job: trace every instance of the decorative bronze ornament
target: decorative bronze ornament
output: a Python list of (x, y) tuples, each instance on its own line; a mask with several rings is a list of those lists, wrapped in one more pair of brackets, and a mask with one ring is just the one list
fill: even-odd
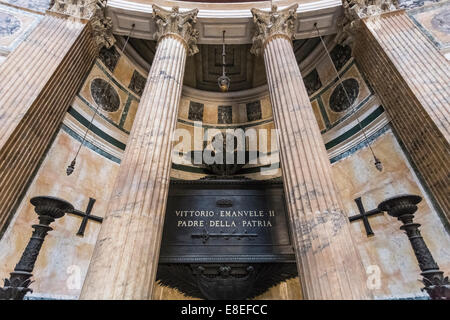
[(254, 263), (250, 264), (246, 263), (206, 263), (202, 264), (160, 264), (158, 268), (157, 279), (160, 284), (164, 286), (177, 289), (187, 295), (193, 297), (210, 300), (240, 300), (253, 298), (263, 293), (275, 285), (283, 281), (293, 278), (297, 276), (297, 269), (295, 263)]
[[(204, 161), (203, 166), (208, 172), (217, 176), (231, 176), (239, 172), (244, 166), (247, 163), (248, 155), (245, 149), (239, 148), (240, 143), (237, 136), (229, 133), (219, 133), (212, 138), (211, 145), (215, 149), (211, 151), (212, 158), (217, 156), (222, 160), (218, 162), (208, 163)], [(245, 141), (241, 140), (242, 146), (244, 146)], [(226, 146), (232, 146), (232, 148)]]
[(349, 217), (349, 221), (351, 222), (359, 220), (362, 220), (366, 231), (367, 237), (373, 236), (374, 234), (368, 219), (371, 216), (379, 214), (383, 214), (384, 212), (377, 208), (367, 211), (365, 209), (362, 202), (361, 197), (359, 197), (354, 200), (356, 202), (358, 209), (360, 213), (356, 215)]
[(423, 282), (425, 286), (422, 290), (427, 292), (432, 300), (450, 300), (450, 283), (448, 277), (444, 277), (443, 273), (439, 268), (425, 242), (421, 235), (419, 228), (420, 224), (413, 222), (414, 214), (417, 210), (417, 205), (423, 199), (419, 196), (406, 194), (393, 197), (381, 202), (378, 206), (378, 210), (386, 211), (391, 216), (396, 218), (404, 224), (399, 228), (405, 231), (409, 239), (423, 276)]
[(39, 219), (39, 223), (32, 226), (34, 230), (26, 248), (23, 253), (13, 272), (10, 273), (10, 278), (4, 280), (4, 287), (0, 287), (0, 299), (5, 300), (23, 300), (27, 293), (33, 291), (29, 287), (32, 281), (30, 280), (34, 266), (47, 233), (53, 229), (49, 225), (57, 219), (63, 217), (65, 213), (73, 210), (74, 208), (69, 202), (55, 197), (45, 196), (37, 196), (30, 200), (31, 204), (35, 206), (35, 211), (38, 215)]
[(98, 216), (92, 215), (91, 212), (93, 207), (96, 200), (96, 199), (90, 197), (88, 205), (85, 212), (75, 209), (66, 213), (71, 214), (81, 217), (82, 219), (79, 229), (76, 235), (79, 236), (83, 237), (87, 224), (89, 220), (95, 221), (101, 223), (103, 222), (103, 218)]

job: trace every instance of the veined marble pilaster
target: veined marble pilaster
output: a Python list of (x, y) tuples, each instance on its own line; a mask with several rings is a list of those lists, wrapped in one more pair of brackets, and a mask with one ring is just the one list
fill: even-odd
[(179, 102), (181, 94), (186, 57), (188, 53), (192, 54), (196, 52), (195, 46), (197, 34), (193, 26), (196, 20), (197, 10), (179, 13), (177, 7), (169, 12), (154, 5), (154, 15), (159, 29), (157, 50), (139, 106), (111, 197), (110, 204), (105, 216), (81, 295), (81, 299), (151, 299), (157, 268), (170, 177), (172, 137), (176, 124)]
[(279, 11), (274, 6), (270, 12), (264, 12), (256, 9), (252, 10), (257, 29), (253, 51), (263, 53), (264, 57), (275, 124), (278, 131), (282, 170), (289, 216), (293, 234), (298, 268), (304, 297), (308, 299), (363, 299), (369, 297), (362, 262), (351, 237), (347, 218), (343, 212), (338, 195), (332, 180), (330, 164), (315, 116), (293, 52), (291, 41), (295, 16), (295, 6)]
[(360, 67), (382, 102), (391, 119), (391, 123), (426, 185), (448, 220), (450, 219), (450, 108), (450, 67), (449, 63), (439, 50), (430, 42), (414, 23), (403, 9), (393, 12), (365, 18), (361, 20), (355, 43), (354, 55)]
[[(84, 76), (91, 66), (96, 54), (95, 45), (91, 38), (91, 29), (87, 26), (87, 21), (71, 19), (64, 15), (46, 14), (32, 32), (8, 57), (0, 66), (0, 228), (4, 229), (8, 220), (13, 214), (32, 177), (33, 172), (39, 167), (40, 161), (58, 129), (70, 103), (80, 86)], [(64, 164), (61, 164), (61, 174), (64, 174)]]

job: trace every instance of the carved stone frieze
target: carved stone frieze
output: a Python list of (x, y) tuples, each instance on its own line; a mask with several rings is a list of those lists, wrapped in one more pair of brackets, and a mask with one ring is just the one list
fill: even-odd
[(194, 9), (186, 12), (180, 12), (178, 7), (173, 7), (171, 11), (166, 10), (156, 5), (153, 5), (153, 18), (155, 19), (157, 27), (157, 31), (155, 34), (155, 40), (159, 41), (159, 40), (168, 35), (175, 35), (183, 39), (188, 49), (188, 55), (195, 55), (198, 51), (197, 42), (199, 35), (199, 31), (194, 28), (194, 26), (197, 20), (198, 9)]
[(294, 36), (295, 28), (296, 10), (299, 5), (295, 4), (282, 10), (278, 10), (277, 6), (273, 5), (270, 11), (263, 11), (255, 8), (251, 9), (253, 20), (256, 26), (255, 34), (252, 39), (253, 45), (250, 52), (257, 55), (263, 55), (264, 44), (270, 39), (275, 36), (280, 35), (284, 36), (292, 40)]

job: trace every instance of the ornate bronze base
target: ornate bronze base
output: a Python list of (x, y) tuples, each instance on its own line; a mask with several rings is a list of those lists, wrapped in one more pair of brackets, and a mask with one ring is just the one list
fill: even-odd
[(59, 198), (44, 196), (35, 197), (30, 200), (31, 204), (35, 206), (35, 211), (38, 215), (39, 219), (39, 223), (32, 226), (34, 230), (26, 248), (25, 249), (20, 260), (16, 266), (13, 272), (10, 273), (10, 279), (5, 279), (3, 288), (0, 288), (0, 300), (23, 300), (25, 295), (29, 292), (32, 292), (32, 289), (28, 288), (31, 283), (32, 272), (37, 258), (47, 233), (53, 229), (49, 225), (58, 218), (62, 217), (65, 213), (74, 209), (71, 204)]
[(297, 269), (294, 263), (241, 264), (233, 263), (229, 263), (212, 264), (160, 264), (158, 269), (157, 278), (161, 285), (177, 289), (188, 296), (210, 300), (240, 300), (253, 298), (263, 293), (271, 287), (283, 281), (297, 276)]
[(378, 208), (383, 211), (387, 211), (389, 215), (393, 216), (404, 224), (399, 228), (405, 231), (409, 239), (422, 272), (423, 282), (425, 286), (422, 290), (427, 292), (431, 299), (436, 300), (450, 300), (450, 285), (448, 277), (444, 277), (443, 272), (439, 268), (420, 233), (420, 224), (413, 222), (414, 214), (417, 210), (417, 204), (423, 199), (419, 196), (415, 195), (400, 195), (388, 199), (379, 204)]

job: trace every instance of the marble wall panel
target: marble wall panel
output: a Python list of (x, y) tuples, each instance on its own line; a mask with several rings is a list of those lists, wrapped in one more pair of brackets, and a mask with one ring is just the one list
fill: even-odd
[(0, 4), (0, 52), (5, 56), (16, 48), (28, 35), (36, 26), (42, 17), (41, 15), (21, 10), (15, 8)]
[(418, 8), (408, 11), (408, 14), (418, 27), (420, 31), (424, 33), (433, 44), (445, 54), (448, 60), (450, 59), (450, 2), (446, 1), (442, 1), (438, 3)]
[[(420, 203), (415, 222), (422, 224), (421, 232), (435, 259), (443, 271), (449, 274), (450, 270), (450, 237), (432, 206), (403, 153), (394, 135), (389, 130), (375, 141), (372, 146), (384, 167), (383, 172), (378, 172), (373, 165), (372, 155), (367, 147), (358, 151), (351, 156), (333, 164), (332, 169), (337, 186), (340, 192), (346, 214), (350, 217), (359, 213), (354, 199), (361, 197), (364, 206), (367, 211), (375, 208), (382, 200), (395, 195), (408, 193), (420, 195), (425, 199)], [(376, 282), (371, 282), (374, 296), (379, 299), (425, 297), (427, 295), (419, 290), (424, 286), (418, 280), (420, 276), (420, 270), (407, 237), (399, 228), (402, 223), (386, 214), (380, 214), (368, 218), (375, 235), (371, 237), (367, 237), (362, 221), (358, 220), (351, 223), (352, 237), (357, 244), (365, 267), (369, 276), (379, 272), (379, 287)]]
[[(61, 129), (34, 180), (28, 190), (14, 218), (0, 242), (0, 278), (6, 278), (13, 269), (26, 245), (32, 232), (31, 225), (37, 222), (37, 215), (33, 212), (33, 207), (29, 202), (30, 198), (39, 195), (51, 195), (67, 200), (77, 209), (84, 211), (91, 196), (96, 199), (91, 215), (99, 216), (104, 215), (118, 165), (86, 147), (82, 148), (78, 157), (75, 171), (71, 176), (67, 176), (65, 172), (67, 166), (72, 160), (80, 143)], [(83, 237), (76, 235), (81, 222), (81, 218), (67, 213), (63, 218), (59, 219), (52, 224), (54, 230), (49, 233), (44, 243), (33, 273), (35, 282), (31, 285), (34, 291), (31, 297), (41, 297), (66, 299), (78, 297), (91, 257), (100, 227), (100, 223), (89, 221)]]
[(44, 13), (46, 10), (50, 8), (52, 1), (50, 0), (2, 0), (5, 2), (14, 6), (35, 11)]

